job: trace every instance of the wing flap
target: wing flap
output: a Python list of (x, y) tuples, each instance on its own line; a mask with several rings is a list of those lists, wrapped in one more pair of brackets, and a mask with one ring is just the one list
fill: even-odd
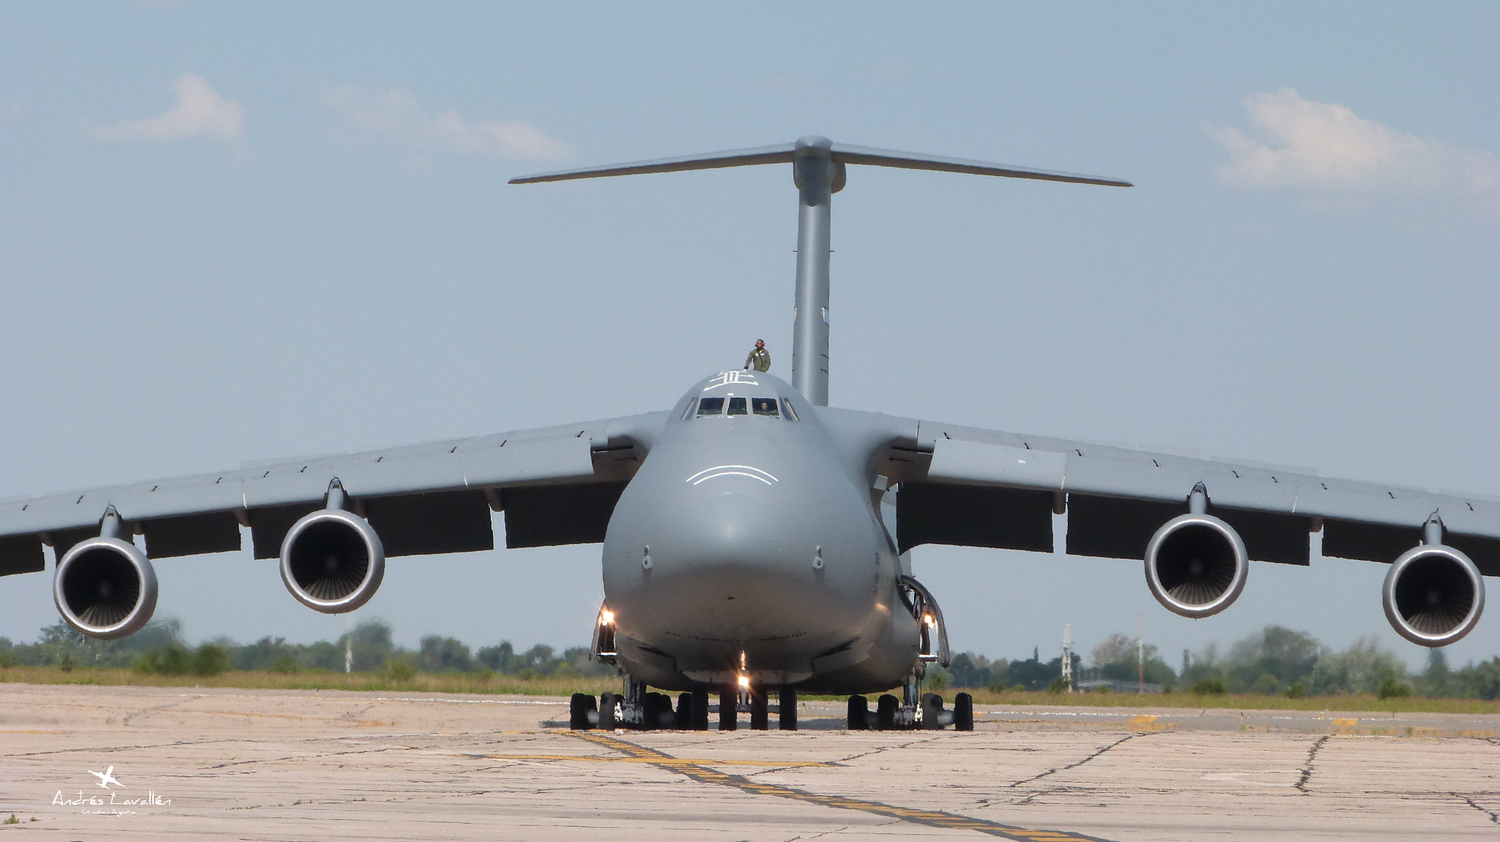
[(42, 572), (45, 568), (45, 556), (41, 540), (33, 535), (0, 537), (0, 576), (34, 572)]
[(1322, 554), (1326, 557), (1385, 562), (1393, 562), (1403, 553), (1421, 543), (1422, 533), (1420, 528), (1410, 528), (1383, 524), (1330, 519), (1325, 522), (1323, 532)]
[(1240, 534), (1250, 558), (1258, 561), (1309, 566), (1311, 559), (1311, 518), (1302, 516), (1260, 511), (1231, 509), (1215, 506), (1209, 513), (1224, 520)]
[(595, 483), (551, 486), (523, 486), (504, 489), (503, 494), (507, 548), (521, 548), (602, 542), (614, 508), (626, 483)]
[(1187, 512), (1186, 502), (1169, 503), (1151, 500), (1086, 495), (1073, 493), (1068, 498), (1066, 550), (1069, 555), (1144, 560), (1146, 547), (1155, 531), (1167, 520)]
[(254, 559), (271, 559), (279, 557), (281, 545), (287, 533), (296, 522), (306, 515), (323, 507), (322, 502), (265, 507), (251, 510), (249, 516), (251, 527), (253, 555)]
[(901, 485), (897, 495), (897, 534), (901, 553), (920, 544), (943, 544), (1021, 550), (1050, 553), (1053, 549), (1052, 513), (1053, 493), (1046, 491), (935, 482), (908, 482)]
[(387, 557), (493, 550), (495, 546), (489, 507), (483, 491), (452, 491), (378, 498), (367, 501), (365, 507), (369, 523), (380, 537)]
[(1500, 576), (1500, 539), (1455, 534), (1451, 533), (1445, 537), (1445, 542), (1469, 556), (1479, 569), (1482, 575), (1491, 576)]
[(168, 558), (239, 550), (241, 546), (240, 525), (232, 512), (213, 512), (154, 519), (141, 523), (146, 539), (146, 551), (151, 558)]

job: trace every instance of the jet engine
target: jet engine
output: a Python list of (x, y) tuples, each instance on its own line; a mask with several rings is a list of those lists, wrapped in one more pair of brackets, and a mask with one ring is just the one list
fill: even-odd
[(1236, 600), (1244, 588), (1248, 569), (1248, 557), (1243, 541), (1236, 531), (1221, 519), (1199, 512), (1176, 517), (1164, 524), (1149, 541), (1145, 557), (1145, 572), (1149, 588), (1158, 601), (1170, 611), (1185, 617), (1202, 618), (1221, 612)]
[(1439, 543), (1427, 543), (1411, 549), (1398, 558), (1389, 570), (1383, 586), (1383, 606), (1390, 624), (1402, 636), (1411, 642), (1430, 647), (1440, 647), (1460, 640), (1475, 627), (1483, 610), (1484, 590), (1481, 575), (1474, 563), (1461, 551)]
[(133, 544), (111, 535), (87, 539), (70, 548), (57, 565), (54, 581), (54, 601), (65, 622), (84, 635), (102, 639), (115, 639), (131, 635), (143, 628), (153, 615), (158, 595), (157, 581), (152, 566), (143, 552)]
[(297, 521), (288, 532), (282, 544), (280, 556), (282, 579), (292, 595), (305, 605), (323, 613), (345, 613), (361, 607), (374, 595), (383, 578), (385, 558), (382, 544), (377, 534), (363, 518), (335, 506), (309, 514)]

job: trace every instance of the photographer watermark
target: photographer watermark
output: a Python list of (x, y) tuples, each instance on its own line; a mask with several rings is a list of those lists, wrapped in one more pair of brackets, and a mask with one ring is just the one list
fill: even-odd
[(115, 815), (135, 815), (141, 808), (162, 807), (171, 805), (171, 799), (163, 797), (151, 789), (144, 795), (133, 795), (128, 793), (123, 782), (114, 776), (114, 768), (111, 764), (104, 772), (85, 770), (99, 779), (95, 784), (105, 792), (80, 789), (75, 796), (65, 796), (60, 789), (53, 798), (52, 806), (79, 807), (82, 814)]

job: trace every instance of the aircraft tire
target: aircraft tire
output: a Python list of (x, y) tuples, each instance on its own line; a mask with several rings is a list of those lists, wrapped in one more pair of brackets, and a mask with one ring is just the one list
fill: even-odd
[(672, 729), (676, 727), (676, 716), (674, 712), (671, 696), (666, 693), (657, 693), (658, 700), (657, 707), (657, 717), (653, 727), (659, 729)]
[(794, 731), (798, 730), (797, 692), (795, 688), (789, 687), (782, 687), (779, 696), (779, 729), (783, 731)]
[(954, 709), (954, 731), (973, 731), (974, 727), (972, 695), (966, 693), (958, 693), (955, 698)]
[(732, 688), (719, 693), (719, 731), (733, 731), (737, 729), (737, 711), (738, 693), (736, 689)]
[(641, 721), (639, 726), (640, 730), (654, 730), (660, 727), (661, 707), (659, 693), (645, 693), (641, 699), (642, 709)]
[(750, 730), (764, 731), (769, 729), (769, 715), (768, 696), (766, 690), (763, 686), (753, 686), (750, 692)]
[(616, 710), (617, 698), (616, 694), (606, 692), (601, 694), (598, 708), (599, 715), (598, 726), (600, 730), (611, 731), (616, 730)]
[(883, 694), (878, 698), (877, 715), (877, 730), (892, 730), (896, 729), (895, 717), (899, 707), (899, 700), (892, 694)]
[(706, 686), (692, 690), (692, 704), (691, 729), (697, 731), (707, 731), (709, 722), (709, 694)]
[(848, 698), (847, 729), (851, 731), (863, 731), (869, 729), (869, 710), (868, 699), (861, 695), (855, 695)]
[(694, 703), (694, 694), (689, 692), (679, 693), (675, 717), (674, 726), (676, 730), (691, 730), (693, 726)]
[(570, 730), (589, 730), (593, 727), (588, 718), (588, 712), (596, 710), (597, 701), (591, 694), (573, 693), (570, 700)]
[(943, 727), (939, 720), (939, 714), (943, 709), (943, 699), (936, 693), (926, 693), (921, 696), (921, 707), (923, 717), (921, 727), (925, 730), (939, 730)]

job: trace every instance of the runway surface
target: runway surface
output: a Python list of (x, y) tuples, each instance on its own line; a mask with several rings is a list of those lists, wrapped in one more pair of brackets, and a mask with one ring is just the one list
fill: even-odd
[(844, 732), (841, 704), (806, 703), (801, 732), (570, 732), (544, 724), (566, 719), (566, 699), (332, 692), (0, 684), (0, 821), (14, 813), (19, 823), (0, 825), (0, 839), (85, 840), (109, 838), (295, 840), (521, 839), (784, 840), (823, 838), (994, 838), (1048, 842), (1076, 840), (1331, 839), (1500, 839), (1500, 717), (1432, 714), (1362, 715), (1333, 712), (1259, 712), (979, 706), (975, 732)]

